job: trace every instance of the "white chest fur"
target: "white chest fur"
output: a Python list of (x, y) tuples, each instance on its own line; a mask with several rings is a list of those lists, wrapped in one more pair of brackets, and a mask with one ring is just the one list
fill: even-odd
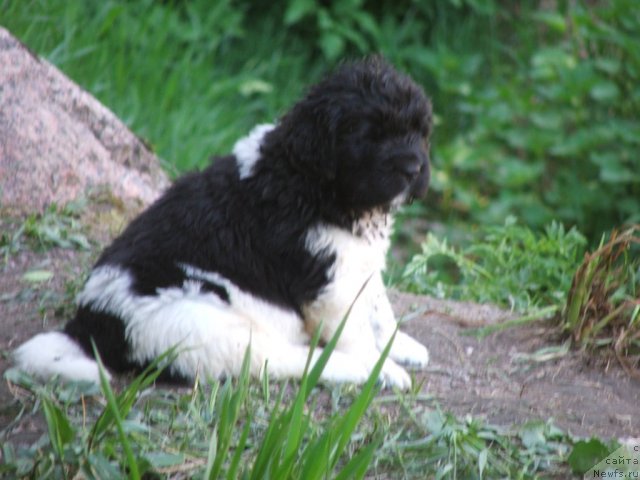
[[(374, 212), (364, 217), (354, 224), (351, 232), (331, 226), (321, 225), (310, 232), (307, 238), (307, 244), (310, 251), (315, 252), (328, 248), (337, 255), (331, 274), (331, 281), (317, 298), (303, 309), (307, 329), (315, 329), (322, 322), (329, 331), (333, 330), (354, 303), (362, 287), (373, 278), (378, 278), (385, 267), (386, 253), (389, 247), (389, 238), (393, 222), (391, 215), (381, 212)], [(370, 289), (368, 285), (358, 299), (357, 304), (363, 304), (371, 301)]]

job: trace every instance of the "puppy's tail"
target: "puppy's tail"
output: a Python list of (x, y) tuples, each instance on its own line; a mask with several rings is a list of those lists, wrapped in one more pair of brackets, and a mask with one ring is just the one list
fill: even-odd
[(26, 372), (45, 379), (57, 376), (67, 380), (82, 380), (96, 383), (100, 381), (98, 364), (94, 359), (90, 358), (72, 338), (61, 332), (48, 332), (36, 335), (16, 349), (13, 354), (14, 362), (19, 369)]

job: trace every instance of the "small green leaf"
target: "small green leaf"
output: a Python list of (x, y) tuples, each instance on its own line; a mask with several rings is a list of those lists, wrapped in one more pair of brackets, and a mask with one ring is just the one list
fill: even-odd
[(608, 446), (598, 439), (593, 438), (588, 441), (578, 441), (574, 446), (568, 458), (568, 463), (574, 473), (581, 475), (588, 471), (592, 467), (597, 464), (609, 455), (611, 452)]
[(536, 12), (534, 16), (533, 14), (534, 19), (539, 21), (557, 32), (562, 33), (566, 32), (566, 22), (564, 16), (557, 12), (551, 11), (544, 11), (540, 12)]
[(43, 396), (41, 399), (49, 433), (51, 443), (58, 456), (62, 457), (65, 445), (69, 443), (75, 436), (75, 432), (71, 426), (67, 417), (64, 412), (47, 397)]
[(321, 35), (319, 42), (322, 50), (324, 54), (327, 59), (332, 60), (338, 58), (343, 52), (345, 47), (345, 43), (343, 38), (337, 34), (332, 32), (327, 32)]
[(29, 283), (41, 283), (45, 282), (49, 280), (54, 276), (53, 272), (46, 270), (32, 270), (25, 273), (22, 278), (25, 281)]
[(594, 99), (601, 102), (610, 102), (614, 100), (618, 97), (620, 92), (618, 86), (614, 83), (609, 81), (605, 81), (597, 84), (591, 88), (590, 92), (590, 96)]
[(285, 10), (284, 21), (285, 25), (292, 25), (298, 22), (303, 18), (313, 12), (313, 11), (316, 6), (315, 2), (312, 0), (293, 0), (288, 3), (288, 7), (286, 11)]
[(618, 59), (614, 58), (599, 58), (595, 60), (595, 64), (596, 68), (609, 74), (614, 75), (618, 73), (621, 67), (621, 63)]
[(488, 458), (488, 449), (485, 448), (479, 453), (478, 458), (478, 464), (479, 474), (481, 478), (486, 467)]
[(89, 468), (94, 477), (104, 480), (117, 480), (123, 478), (123, 472), (120, 471), (115, 463), (111, 462), (100, 453), (96, 452), (97, 453), (89, 453), (87, 460)]
[(242, 95), (246, 97), (250, 96), (254, 94), (265, 94), (269, 93), (273, 90), (273, 86), (269, 83), (259, 79), (250, 79), (240, 84), (239, 91)]
[(530, 448), (535, 448), (536, 446), (544, 444), (546, 441), (545, 435), (546, 425), (543, 421), (532, 421), (525, 424), (522, 428), (519, 435), (525, 447)]

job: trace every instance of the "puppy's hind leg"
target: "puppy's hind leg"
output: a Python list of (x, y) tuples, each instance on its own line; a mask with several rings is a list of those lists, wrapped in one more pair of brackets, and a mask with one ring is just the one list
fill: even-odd
[[(292, 314), (282, 313), (282, 317), (270, 318), (270, 322), (260, 321), (219, 302), (188, 298), (179, 298), (165, 303), (153, 312), (146, 308), (144, 319), (135, 320), (129, 325), (127, 334), (137, 363), (143, 364), (155, 358), (171, 347), (177, 345), (178, 354), (171, 366), (171, 373), (191, 380), (198, 375), (212, 379), (239, 375), (247, 347), (251, 344), (250, 373), (253, 377), (260, 377), (266, 370), (271, 378), (299, 378), (303, 375), (309, 352), (309, 346), (303, 343), (306, 336), (301, 329), (300, 336), (294, 334), (286, 335), (272, 325), (300, 324), (300, 320)], [(335, 350), (330, 357), (320, 379), (329, 382), (363, 383), (368, 377), (370, 371), (360, 358)], [(321, 350), (316, 348), (311, 354), (312, 367), (320, 356)]]

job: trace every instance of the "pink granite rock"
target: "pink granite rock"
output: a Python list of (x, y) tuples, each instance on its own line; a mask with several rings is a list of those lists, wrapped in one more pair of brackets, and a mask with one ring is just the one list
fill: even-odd
[(45, 60), (39, 58), (6, 30), (0, 27), (0, 205), (22, 213), (40, 211), (50, 202), (63, 203), (105, 187), (124, 202), (135, 201), (145, 205), (154, 200), (169, 183), (159, 164), (158, 158), (111, 112)]

